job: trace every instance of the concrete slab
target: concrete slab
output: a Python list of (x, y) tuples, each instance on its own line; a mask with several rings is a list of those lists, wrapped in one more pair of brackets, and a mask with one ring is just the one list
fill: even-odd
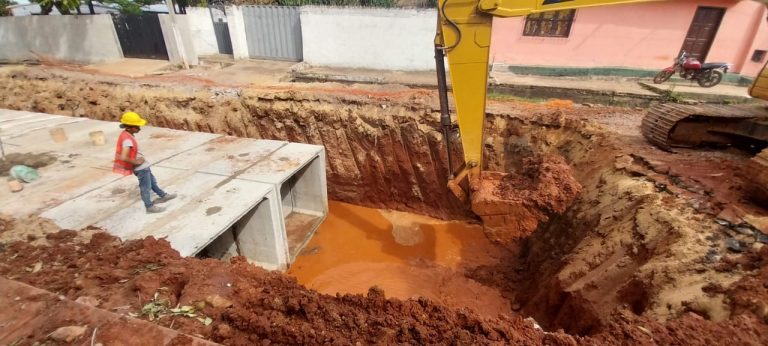
[(279, 184), (284, 182), (297, 170), (302, 168), (321, 153), (322, 149), (315, 145), (311, 145), (298, 143), (290, 143), (275, 151), (268, 156), (257, 162), (238, 177), (242, 179), (274, 184)]
[(169, 70), (172, 66), (170, 62), (166, 60), (143, 59), (129, 58), (124, 58), (124, 59), (102, 63), (89, 65), (85, 66), (84, 69), (104, 74), (119, 75), (129, 77), (138, 77), (147, 75), (160, 73)]
[(48, 166), (38, 169), (41, 178), (31, 183), (24, 184), (24, 190), (13, 194), (5, 188), (0, 188), (0, 211), (18, 217), (24, 217), (43, 212), (51, 208), (113, 182), (122, 177), (113, 173), (110, 169), (98, 168), (103, 165), (103, 160), (86, 157), (71, 157), (67, 154), (53, 153), (57, 158), (56, 162)]
[(641, 85), (648, 89), (656, 92), (662, 94), (666, 92), (676, 94), (681, 97), (694, 100), (698, 100), (712, 102), (720, 102), (725, 101), (740, 102), (748, 101), (752, 99), (748, 92), (750, 87), (724, 84), (717, 85), (711, 88), (703, 88), (699, 86), (694, 82), (679, 80), (673, 80), (660, 84), (653, 83), (652, 80), (645, 80), (640, 82)]
[(218, 58), (212, 59), (201, 57), (202, 64), (195, 69), (178, 71), (168, 74), (171, 76), (179, 76), (189, 78), (208, 80), (220, 85), (239, 86), (246, 86), (252, 84), (266, 85), (287, 82), (290, 78), (289, 73), (291, 69), (296, 63), (292, 62), (268, 60), (241, 60), (235, 61)]
[[(18, 121), (39, 125), (26, 127), (14, 126), (7, 134), (0, 123), (3, 136), (3, 142), (15, 146), (10, 148), (10, 152), (18, 151), (23, 152), (54, 151), (69, 154), (101, 158), (104, 162), (100, 167), (111, 169), (114, 156), (114, 146), (121, 131), (117, 123), (62, 116), (38, 116), (39, 120), (35, 118), (28, 118), (26, 112), (16, 113), (24, 119)], [(139, 149), (150, 162), (155, 163), (171, 157), (190, 149), (194, 148), (223, 135), (195, 132), (190, 132), (154, 127), (144, 127), (140, 133), (136, 135), (140, 145)], [(53, 127), (61, 128), (67, 136), (66, 142), (56, 143), (48, 132)], [(102, 131), (105, 139), (105, 145), (94, 145), (91, 141), (90, 132)]]
[(127, 239), (139, 239), (149, 236), (160, 238), (165, 237), (182, 256), (188, 256), (196, 254), (230, 227), (272, 192), (270, 185), (235, 179), (227, 181), (227, 178), (211, 174), (197, 173), (177, 184), (168, 186), (167, 190), (180, 194), (178, 198), (166, 204), (168, 208), (164, 213), (146, 215), (142, 204), (139, 200), (94, 224), (98, 227), (109, 229), (111, 234)]
[(0, 137), (5, 141), (9, 139), (23, 135), (32, 131), (46, 130), (46, 131), (61, 125), (82, 122), (84, 119), (60, 116), (49, 116), (47, 117), (38, 117), (10, 120), (0, 123)]
[(13, 120), (27, 118), (40, 116), (36, 113), (34, 113), (23, 111), (11, 110), (7, 109), (0, 109), (0, 123)]
[(283, 141), (263, 140), (256, 141), (248, 139), (227, 136), (223, 136), (212, 140), (196, 148), (181, 153), (161, 162), (159, 166), (178, 169), (190, 170), (219, 175), (233, 175), (257, 162), (288, 143)]
[(518, 85), (560, 88), (623, 93), (650, 96), (656, 96), (657, 94), (645, 89), (635, 81), (623, 79), (589, 78), (561, 77), (553, 77), (522, 75), (506, 72), (495, 72), (491, 75), (494, 81), (493, 84), (504, 85)]
[[(269, 269), (286, 269), (294, 255), (327, 214), (324, 147), (267, 140), (248, 139), (151, 127), (145, 127), (138, 135), (140, 149), (153, 164), (152, 170), (164, 191), (177, 193), (178, 197), (164, 205), (168, 210), (157, 214), (147, 214), (140, 199), (136, 177), (115, 175), (111, 170), (115, 143), (120, 131), (116, 123), (35, 113), (0, 110), (5, 129), (12, 130), (5, 145), (7, 152), (28, 153), (50, 153), (57, 161), (39, 170), (40, 179), (26, 185), (21, 192), (0, 191), (0, 211), (15, 216), (38, 215), (51, 220), (61, 228), (77, 230), (94, 225), (123, 239), (135, 239), (150, 236), (168, 239), (172, 246), (184, 256), (195, 255), (222, 236), (226, 240), (216, 242), (228, 252), (246, 256), (250, 261)], [(48, 129), (53, 125), (66, 134), (66, 141), (55, 143)], [(92, 142), (90, 134), (95, 131), (103, 133), (105, 142), (99, 146)], [(33, 127), (26, 124), (37, 124), (45, 127)], [(301, 239), (300, 243), (288, 239)]]

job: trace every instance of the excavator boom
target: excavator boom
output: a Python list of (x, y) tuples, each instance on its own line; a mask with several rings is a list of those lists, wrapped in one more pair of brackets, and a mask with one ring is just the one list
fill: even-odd
[[(496, 185), (489, 180), (482, 182), (481, 170), (483, 161), (484, 124), (489, 66), (489, 54), (493, 16), (504, 17), (524, 16), (533, 13), (607, 5), (649, 2), (657, 0), (438, 0), (438, 21), (435, 48), (442, 117), (441, 122), (444, 129), (446, 145), (450, 145), (450, 118), (443, 56), (447, 57), (455, 102), (458, 123), (463, 149), (464, 163), (456, 172), (450, 167), (452, 175), (448, 185), (451, 190), (458, 198), (471, 203), (473, 211), (482, 217), (487, 230), (495, 225), (502, 226), (512, 208), (507, 206), (505, 201), (495, 197), (493, 191)], [(496, 177), (495, 183), (499, 181), (499, 174), (487, 174)], [(448, 147), (449, 161), (451, 151)]]

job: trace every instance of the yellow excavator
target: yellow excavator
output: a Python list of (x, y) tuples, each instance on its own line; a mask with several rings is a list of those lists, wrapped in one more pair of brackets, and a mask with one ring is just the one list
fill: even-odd
[[(451, 175), (448, 186), (455, 196), (461, 200), (470, 203), (473, 211), (483, 219), (486, 229), (496, 227), (502, 232), (513, 208), (497, 193), (500, 183), (498, 177), (505, 173), (481, 171), (483, 160), (483, 135), (489, 67), (489, 53), (493, 17), (516, 17), (543, 12), (619, 4), (630, 4), (665, 0), (438, 0), (438, 22), (435, 40), (435, 55), (441, 111), (441, 122), (450, 158), (450, 136), (452, 124), (449, 109), (445, 63), (447, 57), (464, 159), (463, 165), (455, 169), (449, 165)], [(690, 139), (692, 131), (697, 130), (696, 134), (704, 133), (719, 138), (728, 138), (732, 136), (746, 136), (759, 141), (768, 141), (766, 134), (768, 112), (764, 107), (702, 106), (687, 108), (682, 105), (662, 105), (651, 110), (643, 121), (643, 132), (651, 142), (665, 149), (680, 145), (702, 144)], [(750, 162), (750, 177), (759, 190), (768, 188), (768, 148)], [(752, 96), (768, 101), (768, 71), (764, 68), (751, 90)], [(707, 117), (712, 126), (687, 126), (703, 116)], [(711, 133), (728, 123), (728, 136)], [(764, 3), (768, 6), (768, 0), (757, 0)]]

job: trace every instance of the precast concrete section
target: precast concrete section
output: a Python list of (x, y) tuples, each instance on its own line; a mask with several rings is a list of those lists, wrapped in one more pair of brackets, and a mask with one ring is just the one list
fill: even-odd
[(53, 59), (82, 63), (93, 63), (121, 59), (123, 55), (112, 20), (109, 15), (99, 15), (77, 16), (38, 16), (0, 17), (0, 41), (2, 45), (0, 52), (0, 61), (13, 61)]
[(139, 196), (136, 177), (112, 174), (113, 146), (121, 130), (116, 123), (38, 113), (0, 110), (0, 134), (6, 153), (30, 154), (47, 153), (56, 157), (56, 162), (39, 169), (40, 179), (24, 185), (24, 191), (12, 193), (5, 189), (0, 190), (0, 212), (18, 217), (37, 215), (51, 220), (62, 228), (75, 230), (95, 226), (123, 239), (164, 238), (183, 256), (191, 256), (202, 252), (222, 258), (241, 254), (254, 263), (268, 269), (286, 269), (326, 216), (328, 211), (325, 171), (325, 155), (323, 146), (292, 143), (281, 141), (247, 139), (213, 134), (173, 130), (146, 126), (137, 136), (144, 155), (152, 164), (152, 170), (164, 190), (179, 194), (177, 198), (165, 204), (167, 209), (164, 213), (146, 214)]

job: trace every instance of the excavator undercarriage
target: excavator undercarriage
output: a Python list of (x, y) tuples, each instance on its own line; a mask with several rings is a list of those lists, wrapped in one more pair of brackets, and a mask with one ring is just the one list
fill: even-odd
[(768, 107), (764, 104), (742, 105), (699, 105), (661, 104), (650, 109), (642, 122), (641, 129), (643, 134), (649, 142), (665, 150), (671, 151), (676, 147), (725, 146), (732, 146), (759, 153), (749, 161), (744, 170), (744, 177), (750, 183), (744, 190), (750, 192), (750, 196), (759, 201), (768, 202)]

